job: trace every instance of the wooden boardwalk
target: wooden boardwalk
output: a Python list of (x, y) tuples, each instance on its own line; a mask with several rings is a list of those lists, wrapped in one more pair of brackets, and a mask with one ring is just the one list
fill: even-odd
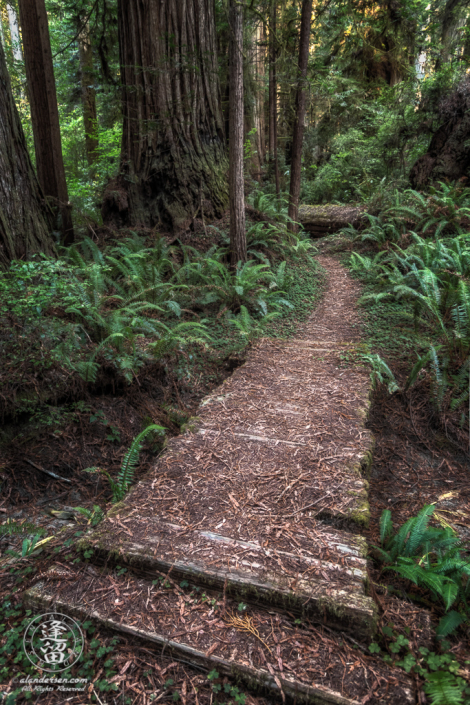
[[(322, 653), (319, 641), (301, 623), (319, 625), (367, 642), (376, 631), (377, 606), (367, 594), (366, 543), (358, 531), (368, 523), (367, 474), (373, 451), (373, 437), (365, 426), (369, 405), (370, 383), (367, 370), (343, 363), (360, 349), (354, 303), (358, 289), (334, 259), (323, 257), (331, 277), (326, 299), (296, 337), (288, 341), (262, 340), (249, 352), (246, 363), (201, 403), (198, 416), (190, 421), (184, 434), (171, 440), (153, 469), (81, 542), (83, 548), (92, 549), (94, 566), (78, 570), (59, 582), (45, 579), (30, 590), (26, 599), (37, 608), (47, 607), (96, 620), (169, 649), (176, 658), (244, 678), (251, 687), (259, 685), (292, 698), (318, 703), (356, 703), (370, 691), (366, 673), (358, 667), (353, 676), (343, 676), (341, 692), (334, 688), (333, 670), (344, 660), (339, 645), (336, 653)], [(399, 682), (383, 662), (377, 690), (380, 703), (413, 703), (409, 682)], [(322, 676), (313, 675), (312, 664), (330, 662)], [(129, 573), (118, 578), (112, 569), (115, 564), (129, 568)], [(206, 599), (198, 603), (203, 588)]]

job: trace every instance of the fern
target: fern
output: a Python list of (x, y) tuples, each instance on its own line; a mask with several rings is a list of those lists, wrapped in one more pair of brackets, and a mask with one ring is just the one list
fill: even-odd
[[(467, 595), (470, 572), (470, 564), (466, 556), (462, 556), (463, 544), (450, 527), (443, 528), (429, 527), (429, 521), (435, 510), (435, 505), (425, 505), (416, 517), (410, 517), (393, 536), (390, 510), (384, 510), (380, 523), (381, 547), (375, 547), (378, 558), (387, 564), (384, 570), (391, 570), (406, 579), (430, 591), (437, 599), (441, 600), (446, 611), (454, 604), (462, 604), (462, 609), (468, 611)], [(442, 635), (448, 634), (462, 622), (454, 615), (442, 622)]]
[(389, 538), (393, 531), (393, 525), (391, 517), (391, 510), (384, 510), (381, 516), (380, 521), (380, 538), (381, 544), (384, 544), (387, 538)]
[(400, 390), (394, 375), (384, 360), (377, 354), (369, 354), (367, 355), (361, 355), (362, 359), (370, 364), (372, 368), (371, 379), (374, 385), (378, 383), (386, 383), (390, 394)]
[(436, 634), (439, 638), (443, 638), (449, 635), (457, 629), (460, 625), (464, 623), (467, 619), (464, 615), (459, 612), (452, 610), (446, 614), (442, 617), (436, 630)]
[(432, 705), (460, 705), (464, 702), (463, 697), (462, 689), (458, 683), (456, 677), (448, 671), (437, 671), (427, 675), (423, 688), (424, 692), (430, 699)]
[(125, 455), (117, 478), (117, 482), (113, 484), (113, 502), (115, 503), (121, 500), (127, 492), (132, 482), (135, 470), (137, 466), (144, 439), (152, 432), (164, 434), (165, 430), (163, 427), (153, 424), (145, 429), (136, 437)]
[(31, 523), (27, 522), (19, 523), (9, 518), (4, 524), (0, 524), (0, 537), (7, 536), (16, 535), (24, 533), (32, 533), (33, 531), (39, 534), (44, 534), (46, 530)]

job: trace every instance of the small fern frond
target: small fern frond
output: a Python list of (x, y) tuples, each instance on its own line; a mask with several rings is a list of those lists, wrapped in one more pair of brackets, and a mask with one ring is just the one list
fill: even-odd
[(463, 705), (463, 696), (462, 689), (457, 682), (455, 676), (448, 671), (439, 671), (428, 673), (423, 688), (426, 696), (430, 698), (431, 705)]
[(127, 492), (132, 482), (135, 470), (137, 466), (144, 439), (153, 431), (164, 435), (165, 429), (158, 425), (152, 424), (143, 430), (134, 440), (125, 455), (121, 466), (113, 492), (113, 502), (115, 503), (121, 500)]

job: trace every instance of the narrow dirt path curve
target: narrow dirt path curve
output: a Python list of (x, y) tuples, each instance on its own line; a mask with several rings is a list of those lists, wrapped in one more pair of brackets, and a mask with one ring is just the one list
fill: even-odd
[[(369, 662), (350, 653), (341, 638), (334, 641), (314, 624), (322, 623), (331, 632), (347, 632), (366, 643), (376, 630), (377, 606), (366, 593), (366, 543), (358, 530), (368, 524), (367, 473), (374, 441), (365, 424), (369, 406), (370, 380), (366, 370), (344, 365), (344, 357), (353, 354), (359, 341), (358, 317), (355, 307), (360, 288), (334, 258), (323, 256), (318, 259), (329, 275), (323, 302), (293, 338), (286, 340), (261, 339), (249, 352), (246, 363), (205, 400), (184, 435), (172, 439), (152, 470), (80, 544), (92, 551), (95, 564), (108, 566), (103, 570), (75, 571), (53, 588), (47, 577), (30, 591), (26, 600), (35, 607), (55, 606), (63, 612), (93, 618), (116, 629), (169, 648), (177, 658), (227, 674), (238, 674), (253, 686), (257, 684), (292, 697), (319, 703), (353, 704), (367, 701), (393, 704), (413, 702), (410, 681), (378, 660), (373, 663), (375, 700), (368, 700), (371, 684), (368, 678)], [(210, 596), (198, 603), (190, 586), (203, 586)], [(131, 571), (124, 577), (112, 574), (109, 566), (117, 562)], [(307, 622), (308, 630), (294, 623), (294, 614)], [(167, 576), (156, 588), (150, 578)]]

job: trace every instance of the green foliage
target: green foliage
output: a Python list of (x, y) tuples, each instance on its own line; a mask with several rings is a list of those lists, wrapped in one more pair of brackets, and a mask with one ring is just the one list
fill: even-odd
[(389, 392), (391, 394), (399, 390), (399, 388), (394, 375), (385, 361), (377, 354), (367, 354), (360, 357), (366, 362), (370, 364), (372, 368), (371, 377), (374, 386), (378, 383), (386, 384)]
[(36, 533), (34, 536), (25, 538), (22, 543), (21, 550), (17, 551), (12, 549), (8, 549), (5, 553), (19, 559), (25, 558), (31, 555), (38, 550), (41, 543), (42, 543), (43, 539), (41, 539), (41, 533)]
[[(215, 669), (208, 673), (207, 678), (211, 683), (213, 692), (219, 697), (224, 694), (230, 699), (225, 702), (229, 705), (245, 705), (246, 699), (245, 693), (240, 692), (239, 688), (228, 682), (223, 682), (218, 673)], [(220, 703), (221, 701), (217, 699), (215, 702)]]
[[(165, 430), (162, 426), (151, 424), (144, 429), (133, 441), (130, 447), (124, 457), (116, 481), (112, 479), (108, 472), (97, 467), (89, 468), (85, 470), (93, 473), (100, 472), (107, 477), (113, 494), (113, 504), (121, 501), (127, 493), (132, 483), (135, 470), (138, 464), (140, 453), (142, 449), (143, 442), (148, 435), (154, 433), (164, 436)], [(93, 513), (82, 508), (78, 508), (90, 521), (96, 519), (96, 523), (101, 520), (101, 516), (94, 511), (100, 508), (94, 508)]]
[(279, 313), (275, 312), (268, 314), (257, 320), (250, 315), (246, 307), (242, 305), (239, 314), (228, 319), (228, 323), (232, 325), (236, 328), (243, 339), (250, 342), (255, 339), (261, 336), (265, 333), (265, 326), (268, 321), (272, 320), (280, 315)]
[[(364, 280), (375, 283), (375, 290), (362, 297), (362, 304), (396, 301), (405, 311), (407, 306), (411, 307), (416, 341), (424, 349), (411, 370), (405, 386), (405, 391), (416, 382), (421, 371), (428, 370), (432, 380), (432, 395), (438, 410), (462, 408), (465, 419), (468, 398), (470, 341), (470, 235), (460, 232), (451, 218), (461, 219), (468, 208), (461, 203), (470, 203), (470, 189), (452, 187), (441, 184), (428, 199), (412, 191), (414, 199), (422, 206), (422, 213), (411, 212), (408, 207), (396, 206), (392, 218), (414, 218), (420, 229), (427, 228), (429, 223), (428, 212), (430, 208), (444, 211), (443, 220), (437, 224), (435, 239), (426, 238), (410, 230), (406, 236), (412, 243), (404, 249), (396, 244), (394, 250), (382, 250), (373, 258), (355, 253), (351, 256), (351, 266)], [(438, 233), (448, 232), (449, 228), (457, 232), (453, 237), (443, 236)], [(428, 343), (422, 343), (422, 332), (427, 333)], [(458, 205), (448, 205), (455, 196)], [(362, 238), (367, 238), (368, 228)]]
[(420, 647), (417, 653), (413, 652), (410, 647), (410, 641), (401, 634), (397, 634), (392, 625), (382, 627), (382, 632), (387, 650), (394, 656), (384, 654), (378, 643), (372, 643), (369, 647), (370, 653), (379, 655), (389, 664), (403, 668), (408, 673), (413, 673), (424, 680), (423, 689), (432, 705), (456, 705), (467, 701), (464, 697), (470, 695), (470, 688), (465, 680), (459, 675), (460, 665), (451, 654), (446, 652), (446, 644), (441, 643), (442, 653), (431, 651), (424, 647)]
[(439, 636), (446, 636), (470, 615), (468, 600), (470, 593), (470, 564), (464, 543), (451, 528), (433, 527), (428, 525), (435, 509), (435, 505), (425, 505), (416, 517), (409, 518), (394, 534), (390, 510), (384, 510), (380, 522), (381, 547), (375, 547), (378, 556), (386, 565), (385, 570), (391, 570), (402, 577), (431, 592), (433, 596), (443, 604), (446, 612), (454, 605), (458, 607), (460, 611), (448, 613), (440, 623), (438, 631)]
[(7, 521), (0, 525), (0, 537), (4, 536), (8, 536), (20, 534), (25, 533), (31, 533), (35, 532), (36, 534), (41, 536), (45, 533), (45, 529), (37, 526), (29, 522), (24, 522), (20, 523), (10, 518)]
[[(385, 120), (389, 126), (394, 119), (384, 115), (385, 110), (372, 106), (370, 118), (373, 124), (376, 120), (376, 128), (379, 135), (372, 137), (371, 126), (351, 127), (341, 134), (335, 135), (330, 141), (326, 164), (313, 164), (304, 170), (305, 180), (301, 194), (302, 201), (315, 204), (337, 202), (343, 203), (366, 199), (371, 196), (384, 174), (385, 168), (381, 150), (384, 132), (381, 123)], [(345, 96), (341, 96), (344, 102)]]
[(423, 690), (430, 699), (432, 705), (459, 705), (464, 702), (463, 697), (462, 679), (458, 679), (452, 674), (446, 671), (439, 671), (428, 674)]
[(92, 510), (82, 507), (75, 507), (75, 511), (86, 517), (90, 526), (95, 527), (101, 522), (104, 517), (104, 513), (102, 509), (98, 505), (94, 505)]

